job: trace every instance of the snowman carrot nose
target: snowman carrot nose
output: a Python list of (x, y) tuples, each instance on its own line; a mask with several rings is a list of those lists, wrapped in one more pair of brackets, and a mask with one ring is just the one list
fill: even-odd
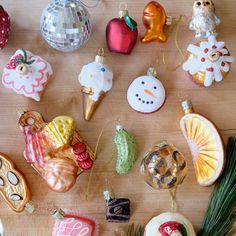
[(155, 98), (157, 98), (150, 90), (144, 89), (144, 92), (151, 96)]

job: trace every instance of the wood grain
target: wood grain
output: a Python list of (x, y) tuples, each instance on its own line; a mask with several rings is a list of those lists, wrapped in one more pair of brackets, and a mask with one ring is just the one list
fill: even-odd
[[(175, 71), (170, 71), (162, 62), (162, 53), (165, 52), (168, 66), (173, 66), (180, 62), (181, 58), (174, 44), (174, 35), (172, 34), (168, 42), (164, 44), (154, 43), (143, 45), (139, 41), (130, 57), (106, 52), (107, 63), (113, 71), (115, 76), (113, 89), (105, 98), (96, 113), (93, 120), (89, 122), (83, 121), (82, 102), (82, 96), (77, 78), (83, 64), (92, 61), (98, 48), (106, 46), (104, 33), (107, 22), (118, 14), (120, 0), (104, 0), (96, 9), (90, 9), (93, 26), (93, 35), (87, 46), (73, 53), (64, 54), (54, 50), (47, 45), (41, 37), (39, 29), (40, 15), (48, 0), (29, 1), (25, 0), (2, 0), (1, 3), (10, 14), (12, 21), (12, 28), (11, 37), (7, 46), (0, 54), (0, 69), (2, 70), (9, 58), (19, 48), (24, 48), (41, 56), (52, 64), (54, 72), (53, 78), (47, 88), (42, 100), (38, 103), (18, 95), (0, 85), (0, 151), (10, 156), (27, 178), (37, 210), (31, 216), (25, 212), (21, 214), (16, 214), (0, 199), (0, 217), (3, 222), (8, 236), (44, 236), (51, 235), (53, 220), (50, 214), (54, 207), (72, 208), (80, 211), (97, 219), (100, 225), (100, 235), (107, 236), (112, 236), (115, 229), (124, 225), (105, 223), (105, 203), (103, 197), (103, 191), (105, 187), (105, 178), (109, 178), (109, 183), (113, 187), (117, 197), (130, 198), (132, 205), (132, 215), (131, 222), (145, 224), (151, 217), (170, 209), (169, 193), (165, 191), (156, 191), (145, 185), (143, 180), (139, 173), (139, 166), (145, 152), (154, 144), (164, 139), (176, 145), (186, 156), (189, 170), (187, 179), (178, 191), (178, 197), (179, 211), (191, 220), (197, 231), (200, 227), (213, 187), (207, 188), (200, 187), (197, 183), (189, 150), (179, 128), (179, 121), (183, 114), (180, 105), (180, 98), (187, 97), (191, 99), (196, 111), (210, 118), (219, 128), (226, 142), (228, 136), (236, 133), (236, 71), (234, 66), (230, 74), (225, 81), (208, 89), (200, 88), (191, 82), (181, 68)], [(98, 158), (95, 164), (92, 177), (89, 201), (84, 198), (89, 177), (89, 172), (83, 173), (72, 190), (65, 194), (58, 194), (51, 191), (47, 188), (46, 184), (26, 162), (23, 157), (24, 141), (18, 126), (17, 111), (22, 109), (37, 110), (48, 120), (63, 114), (71, 116), (76, 120), (79, 132), (91, 146), (95, 147), (100, 130), (107, 121), (119, 118), (122, 122), (137, 138), (139, 146), (139, 158), (133, 170), (127, 175), (123, 177), (117, 176), (114, 170), (115, 162), (114, 154), (116, 150), (113, 141), (115, 123), (106, 127), (100, 146)], [(145, 73), (150, 64), (157, 67), (159, 79), (163, 82), (167, 92), (167, 100), (165, 106), (157, 113), (150, 115), (142, 115), (136, 113), (128, 107), (126, 100), (126, 92), (128, 86), (134, 78)], [(232, 55), (235, 56), (236, 26), (235, 1), (227, 0), (215, 0), (217, 12), (222, 21), (219, 30), (219, 39), (226, 41)], [(188, 44), (193, 41), (194, 34), (188, 30), (187, 25), (191, 16), (192, 1), (186, 0), (160, 0), (169, 15), (176, 17), (183, 14), (183, 21), (180, 26), (179, 43), (184, 53)], [(142, 13), (144, 6), (148, 1), (140, 0), (127, 0), (130, 15), (138, 22), (140, 37), (145, 30), (142, 24)]]

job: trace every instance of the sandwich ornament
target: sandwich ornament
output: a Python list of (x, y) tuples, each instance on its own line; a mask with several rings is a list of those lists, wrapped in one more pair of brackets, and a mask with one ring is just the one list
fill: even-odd
[(46, 86), (52, 74), (52, 69), (50, 64), (40, 57), (36, 55), (34, 55), (30, 52), (23, 49), (19, 49), (10, 59), (4, 68), (2, 78), (2, 82), (5, 87), (11, 89), (18, 94), (20, 94), (33, 99), (40, 102), (40, 97)]
[(150, 1), (145, 7), (143, 13), (143, 23), (146, 29), (146, 31), (145, 35), (141, 38), (141, 42), (144, 43), (148, 43), (153, 41), (162, 42), (162, 43), (166, 42), (168, 38), (164, 31), (164, 29), (166, 25), (170, 25), (172, 23), (172, 19), (171, 17), (167, 17), (166, 12), (162, 5), (159, 3), (155, 1)]
[(230, 71), (234, 58), (230, 56), (230, 52), (225, 45), (225, 42), (221, 41), (217, 41), (216, 37), (217, 35), (216, 26), (220, 24), (220, 20), (215, 14), (215, 8), (213, 2), (210, 0), (195, 0), (194, 2), (192, 19), (189, 25), (190, 29), (196, 31), (195, 36), (199, 41), (189, 45), (187, 49), (188, 53), (188, 57), (187, 61), (183, 64), (183, 68), (189, 75), (192, 80), (197, 84), (201, 86), (208, 87), (212, 86), (214, 82), (220, 82), (225, 79)]
[(20, 113), (19, 124), (20, 128), (22, 131), (25, 141), (25, 147), (24, 156), (26, 160), (43, 178), (46, 182), (49, 188), (56, 192), (60, 192), (61, 193), (69, 191), (74, 185), (78, 175), (92, 167), (95, 156), (93, 152), (76, 130), (76, 126), (75, 122), (71, 117), (65, 116), (59, 116), (55, 118), (50, 122), (46, 123), (40, 113), (33, 111)]
[(158, 111), (163, 105), (165, 101), (166, 97), (166, 95), (164, 87), (160, 81), (156, 78), (156, 73), (157, 75), (155, 68), (149, 68), (147, 74), (147, 75), (136, 78), (130, 85), (127, 92), (127, 99), (130, 106), (136, 111), (141, 113), (148, 114)]
[(167, 212), (159, 215), (151, 219), (148, 223), (145, 228), (144, 235), (142, 236), (196, 236), (196, 234), (192, 225), (191, 222), (182, 215), (178, 213)]
[(225, 79), (230, 71), (231, 67), (231, 63), (234, 63), (234, 58), (230, 56), (228, 49), (226, 47), (224, 42), (216, 40), (215, 36), (211, 35), (207, 41), (202, 41), (194, 44), (190, 44), (187, 49), (189, 53), (187, 61), (183, 65), (183, 69), (188, 72), (193, 81), (201, 86), (209, 87), (215, 82), (220, 82)]
[(110, 21), (107, 26), (106, 31), (106, 37), (108, 49), (112, 52), (115, 52), (125, 54), (130, 54), (132, 51), (137, 41), (138, 33), (137, 27), (137, 23), (130, 17), (127, 9), (123, 10), (119, 10), (119, 18), (115, 18)]
[(8, 14), (0, 4), (0, 49), (3, 49), (6, 45), (8, 41), (9, 37), (11, 24), (9, 15)]
[(91, 218), (83, 215), (78, 212), (78, 211), (67, 209), (56, 209), (52, 215), (55, 220), (56, 220), (54, 226), (52, 234), (52, 236), (98, 236), (99, 230), (99, 228), (97, 222)]
[(209, 186), (213, 184), (220, 176), (223, 170), (225, 161), (225, 155), (223, 143), (220, 135), (217, 129), (212, 122), (207, 119), (201, 115), (194, 112), (193, 107), (191, 101), (187, 100), (182, 102), (182, 106), (185, 114), (180, 121), (180, 127), (183, 134), (188, 144), (194, 161), (195, 171), (198, 183), (202, 186)]
[(82, 90), (83, 94), (84, 110), (84, 116), (85, 120), (89, 121), (92, 117), (95, 111), (105, 96), (107, 92), (111, 90), (113, 81), (113, 74), (111, 70), (104, 64), (105, 59), (104, 56), (104, 52), (103, 48), (98, 50), (98, 54), (95, 58), (95, 61), (94, 61), (83, 66), (78, 78), (79, 82), (83, 88)]
[[(24, 177), (19, 171), (16, 167), (14, 163), (5, 155), (1, 153), (0, 154), (0, 194), (11, 209), (18, 213), (22, 212), (25, 208), (30, 214), (34, 211), (34, 207), (30, 201), (31, 199), (31, 195), (26, 181)], [(0, 227), (1, 229), (1, 224)]]

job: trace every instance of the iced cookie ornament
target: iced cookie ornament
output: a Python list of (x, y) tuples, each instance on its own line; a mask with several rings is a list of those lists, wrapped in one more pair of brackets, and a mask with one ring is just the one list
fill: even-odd
[(189, 146), (192, 155), (195, 168), (195, 171), (198, 183), (202, 186), (209, 186), (213, 184), (217, 180), (221, 174), (223, 170), (225, 161), (225, 155), (223, 143), (220, 135), (216, 127), (207, 119), (201, 115), (194, 112), (193, 107), (191, 101), (187, 100), (182, 102), (182, 106), (185, 114), (180, 121), (180, 127), (183, 134)]
[(75, 129), (76, 127), (75, 121), (71, 117), (65, 116), (61, 116), (54, 118), (51, 122), (46, 123), (40, 113), (33, 111), (26, 112), (21, 112), (19, 120), (19, 124), (25, 139), (25, 148), (24, 155), (26, 160), (44, 179), (51, 190), (58, 192), (68, 192), (74, 185), (78, 175), (92, 167), (95, 156), (93, 152)]
[(155, 112), (159, 110), (163, 105), (165, 101), (166, 97), (165, 89), (161, 82), (156, 78), (157, 74), (155, 68), (149, 68), (147, 74), (147, 75), (136, 78), (130, 85), (127, 92), (127, 99), (130, 106), (136, 111), (142, 113), (146, 113), (146, 114)]
[(151, 219), (148, 223), (145, 228), (145, 231), (143, 236), (196, 236), (196, 234), (192, 225), (190, 221), (182, 215), (178, 213), (167, 212), (159, 215)]
[(23, 211), (25, 209), (30, 213), (34, 212), (34, 207), (32, 203), (30, 202), (31, 198), (30, 190), (24, 177), (18, 170), (13, 162), (5, 155), (1, 153), (0, 154), (0, 194), (6, 202), (10, 207), (13, 210), (18, 213)]
[(228, 49), (226, 47), (224, 42), (215, 40), (217, 39), (213, 35), (208, 38), (208, 41), (202, 41), (195, 44), (190, 44), (187, 49), (189, 53), (187, 61), (183, 65), (183, 69), (188, 72), (193, 81), (198, 84), (202, 86), (209, 87), (213, 84), (214, 81), (221, 82), (228, 74), (231, 68), (231, 63), (234, 62), (234, 58), (230, 56)]
[(210, 36), (213, 35), (217, 36), (216, 27), (221, 23), (220, 19), (216, 16), (214, 3), (210, 0), (196, 0), (194, 1), (193, 10), (193, 15), (191, 21), (189, 25), (190, 30), (194, 30), (195, 32), (195, 37), (198, 38), (205, 38)]
[(53, 229), (52, 236), (98, 236), (99, 228), (97, 222), (91, 218), (83, 215), (78, 212), (78, 211), (67, 209), (56, 209), (53, 214), (53, 217), (56, 221)]
[(84, 116), (85, 120), (89, 121), (92, 117), (95, 111), (105, 96), (107, 92), (111, 90), (113, 81), (113, 74), (111, 70), (104, 64), (105, 59), (104, 54), (104, 49), (100, 48), (102, 49), (99, 49), (94, 61), (83, 66), (78, 78), (79, 82), (83, 87), (82, 92), (83, 92), (84, 110)]
[(5, 67), (3, 73), (2, 78), (2, 82), (5, 87), (11, 89), (18, 94), (20, 94), (33, 99), (40, 102), (40, 96), (45, 88), (52, 74), (52, 69), (49, 63), (42, 59), (41, 57), (34, 55), (30, 52), (23, 49), (19, 49), (10, 59), (10, 60)]

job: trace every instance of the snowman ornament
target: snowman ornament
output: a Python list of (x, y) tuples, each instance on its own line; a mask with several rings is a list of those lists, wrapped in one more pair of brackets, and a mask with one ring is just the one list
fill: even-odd
[(155, 68), (149, 68), (147, 74), (147, 75), (136, 78), (130, 85), (127, 92), (127, 99), (130, 106), (136, 111), (141, 113), (148, 114), (158, 111), (163, 105), (165, 101), (166, 97), (165, 89), (161, 82), (156, 78), (156, 73), (157, 75)]

